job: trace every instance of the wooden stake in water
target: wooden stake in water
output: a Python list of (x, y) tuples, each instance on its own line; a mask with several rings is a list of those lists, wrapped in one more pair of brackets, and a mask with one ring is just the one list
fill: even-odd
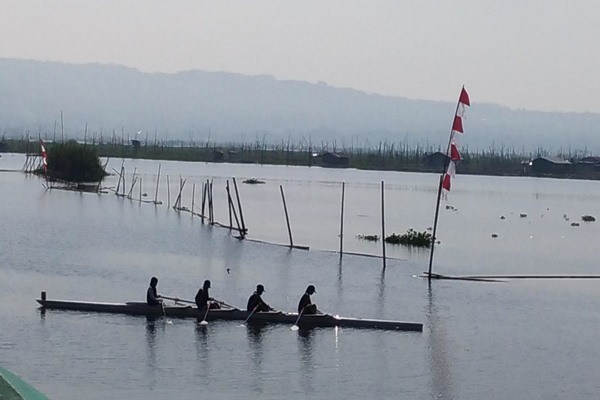
[(235, 177), (233, 178), (232, 178), (234, 185), (238, 207), (242, 231), (242, 236), (246, 235), (247, 229), (245, 225), (243, 214), (241, 202), (237, 185)]
[(172, 207), (170, 205), (170, 187), (169, 178), (168, 174), (166, 178), (167, 182), (168, 199), (168, 208)]
[(386, 267), (386, 258), (385, 237), (386, 239), (385, 232), (385, 215), (384, 194), (384, 181), (381, 181), (381, 215), (382, 237), (382, 249), (383, 267), (384, 271)]
[(207, 194), (207, 183), (206, 185), (203, 181), (202, 186), (202, 192), (201, 211), (201, 219), (202, 223), (204, 223), (205, 215), (205, 209)]
[(282, 198), (283, 204), (286, 220), (288, 232), (290, 243), (290, 247), (292, 248), (294, 247), (290, 223), (287, 208), (285, 197), (282, 185), (280, 185), (280, 190)]
[(154, 201), (155, 205), (158, 204), (158, 195), (160, 178), (161, 168), (161, 164), (159, 163), (157, 179), (155, 192), (155, 196)]
[(193, 187), (192, 193), (191, 206), (191, 213), (192, 217), (194, 216), (194, 212), (195, 198), (195, 188), (196, 184), (194, 182)]
[(341, 206), (340, 227), (340, 251), (339, 249), (340, 255), (340, 260), (342, 259), (343, 251), (343, 239), (344, 217), (344, 211), (345, 189), (345, 182), (342, 182)]

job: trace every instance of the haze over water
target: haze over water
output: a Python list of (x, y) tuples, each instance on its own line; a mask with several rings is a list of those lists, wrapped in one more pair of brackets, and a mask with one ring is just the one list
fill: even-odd
[[(381, 258), (335, 254), (339, 247), (341, 182), (346, 182), (344, 233), (344, 251), (380, 255), (381, 244), (357, 240), (356, 234), (381, 234), (381, 180), (385, 182), (386, 233), (424, 230), (432, 226), (438, 175), (428, 174), (226, 164), (161, 162), (160, 207), (107, 195), (43, 190), (43, 180), (16, 172), (0, 172), (2, 190), (0, 271), (4, 283), (0, 296), (0, 364), (18, 374), (52, 398), (189, 399), (207, 396), (215, 399), (258, 398), (433, 398), (458, 399), (507, 398), (547, 399), (556, 398), (589, 399), (599, 392), (600, 351), (594, 342), (600, 319), (597, 280), (510, 280), (500, 283), (434, 281), (429, 288), (426, 280), (418, 277), (427, 267), (430, 252), (387, 245), (388, 265), (383, 273)], [(596, 258), (598, 222), (583, 223), (581, 215), (599, 216), (600, 182), (458, 175), (447, 201), (442, 203), (433, 271), (450, 275), (598, 274)], [(347, 316), (423, 322), (423, 333), (410, 333), (328, 328), (296, 333), (283, 324), (250, 329), (233, 322), (213, 322), (201, 329), (194, 320), (151, 321), (138, 317), (51, 311), (41, 314), (34, 301), (44, 289), (51, 299), (103, 301), (143, 301), (149, 278), (159, 276), (159, 293), (191, 299), (205, 278), (213, 281), (212, 295), (242, 308), (258, 282), (266, 286), (265, 300), (276, 308), (292, 312), (307, 284), (314, 283), (318, 292), (312, 299), (326, 312)], [(170, 183), (171, 206), (181, 178), (186, 179), (182, 205), (191, 208), (191, 187), (196, 183), (195, 212), (200, 210), (200, 182), (214, 178), (216, 221), (228, 223), (224, 181), (236, 176), (249, 239), (285, 244), (289, 241), (279, 186), (284, 188), (294, 244), (310, 246), (310, 252), (237, 239), (226, 229), (208, 226), (188, 213), (179, 214), (167, 207), (166, 174)], [(159, 161), (125, 160), (128, 186), (134, 169), (141, 175), (147, 198), (153, 200)], [(23, 155), (2, 154), (0, 169), (21, 169)], [(254, 176), (267, 182), (263, 185), (244, 185), (241, 180)], [(110, 160), (108, 170), (119, 169), (122, 160)], [(104, 185), (116, 187), (115, 176), (108, 178)]]

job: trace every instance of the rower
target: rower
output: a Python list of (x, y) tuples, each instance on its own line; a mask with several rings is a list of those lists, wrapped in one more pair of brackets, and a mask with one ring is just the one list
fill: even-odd
[(265, 290), (263, 284), (258, 284), (254, 293), (249, 297), (247, 305), (247, 311), (259, 312), (276, 311), (266, 303), (265, 303), (261, 297), (262, 294)]
[(147, 304), (150, 305), (158, 305), (162, 304), (162, 300), (160, 295), (157, 292), (158, 277), (152, 277), (151, 279), (149, 288), (147, 290)]
[(306, 290), (304, 294), (301, 298), (298, 305), (298, 314), (316, 314), (321, 312), (317, 308), (316, 304), (312, 304), (311, 298), (310, 296), (316, 292), (314, 285), (309, 285)]
[(218, 302), (214, 301), (214, 300), (209, 294), (209, 289), (211, 286), (211, 280), (205, 280), (202, 286), (198, 291), (195, 297), (195, 301), (197, 306), (199, 310), (205, 310), (209, 307), (214, 310), (215, 309), (219, 309), (221, 308)]

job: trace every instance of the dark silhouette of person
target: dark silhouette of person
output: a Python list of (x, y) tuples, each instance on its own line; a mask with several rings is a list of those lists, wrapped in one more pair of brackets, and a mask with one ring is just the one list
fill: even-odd
[(218, 302), (214, 301), (214, 300), (209, 294), (209, 288), (211, 288), (211, 280), (205, 280), (202, 287), (198, 291), (195, 297), (195, 302), (199, 310), (206, 310), (208, 306), (211, 309), (219, 309), (221, 308)]
[(150, 285), (148, 289), (147, 290), (147, 304), (150, 305), (159, 305), (162, 303), (162, 299), (159, 298), (161, 297), (157, 292), (158, 277), (152, 277), (150, 281)]
[(316, 304), (313, 304), (310, 296), (315, 293), (316, 293), (315, 286), (309, 285), (300, 300), (298, 306), (298, 313), (307, 314), (316, 314), (321, 312), (317, 308)]
[(263, 312), (270, 311), (274, 311), (274, 309), (264, 302), (261, 296), (265, 290), (263, 284), (258, 284), (254, 293), (249, 297), (247, 305), (247, 311)]

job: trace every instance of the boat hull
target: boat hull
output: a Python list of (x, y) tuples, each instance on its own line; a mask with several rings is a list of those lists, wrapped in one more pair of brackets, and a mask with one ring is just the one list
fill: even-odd
[(77, 301), (36, 299), (43, 309), (66, 310), (88, 312), (113, 313), (154, 317), (189, 318), (206, 319), (206, 321), (224, 320), (235, 321), (247, 321), (253, 323), (278, 323), (294, 325), (297, 321), (299, 326), (304, 328), (319, 327), (344, 327), (422, 332), (422, 323), (399, 321), (339, 317), (327, 314), (307, 315), (302, 315), (298, 321), (298, 313), (268, 312), (253, 313), (248, 320), (249, 312), (244, 310), (234, 309), (219, 309), (211, 310), (207, 313), (190, 306), (151, 306), (144, 303), (134, 302), (122, 303), (86, 302)]

